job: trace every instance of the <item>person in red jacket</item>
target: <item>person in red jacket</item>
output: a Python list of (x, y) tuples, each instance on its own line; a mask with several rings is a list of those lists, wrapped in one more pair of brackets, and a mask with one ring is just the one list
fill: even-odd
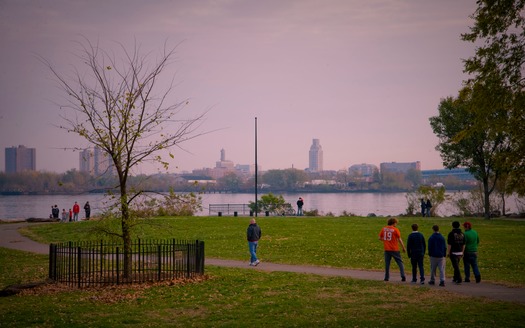
[(76, 201), (75, 202), (73, 206), (73, 221), (79, 221), (79, 217), (78, 216), (80, 211), (80, 207)]

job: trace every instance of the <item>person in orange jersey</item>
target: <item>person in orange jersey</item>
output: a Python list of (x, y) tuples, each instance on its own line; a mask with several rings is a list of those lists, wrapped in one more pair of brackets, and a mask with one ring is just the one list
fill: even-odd
[(396, 226), (398, 222), (397, 218), (390, 218), (387, 222), (387, 226), (382, 228), (379, 234), (379, 240), (383, 242), (384, 246), (385, 274), (384, 281), (389, 281), (390, 275), (390, 262), (393, 257), (400, 269), (401, 281), (406, 281), (403, 261), (400, 254), (399, 245), (401, 245), (403, 252), (407, 252), (405, 246), (402, 240), (400, 230)]

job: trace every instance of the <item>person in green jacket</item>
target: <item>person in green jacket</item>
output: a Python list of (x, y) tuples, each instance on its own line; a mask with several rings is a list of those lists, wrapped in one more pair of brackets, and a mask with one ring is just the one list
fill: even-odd
[(479, 237), (477, 232), (472, 229), (472, 224), (469, 222), (465, 222), (463, 225), (465, 229), (464, 235), (466, 244), (465, 247), (463, 260), (464, 264), (464, 268), (465, 278), (464, 282), (470, 282), (470, 268), (472, 268), (476, 282), (478, 284), (481, 280), (481, 275), (478, 266), (478, 260), (477, 262), (478, 253)]

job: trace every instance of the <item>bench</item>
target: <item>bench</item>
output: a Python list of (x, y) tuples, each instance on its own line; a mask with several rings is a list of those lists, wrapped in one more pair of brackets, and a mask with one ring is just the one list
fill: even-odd
[(249, 204), (209, 204), (209, 216), (216, 215), (220, 216), (225, 215), (230, 215), (237, 216), (239, 215), (248, 216), (252, 213), (248, 205)]

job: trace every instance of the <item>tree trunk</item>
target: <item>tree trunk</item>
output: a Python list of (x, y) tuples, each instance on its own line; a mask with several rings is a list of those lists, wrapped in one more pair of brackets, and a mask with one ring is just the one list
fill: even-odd
[(122, 236), (124, 247), (124, 271), (123, 269), (124, 278), (127, 279), (131, 278), (132, 260), (132, 252), (130, 224), (130, 216), (129, 209), (127, 201), (127, 193), (125, 185), (121, 185), (121, 195), (120, 200), (121, 204), (121, 211), (122, 219), (121, 217)]
[(483, 183), (484, 203), (484, 218), (486, 219), (490, 219), (490, 198), (489, 183), (488, 178), (483, 178)]
[(505, 197), (505, 193), (502, 192), (501, 194), (502, 202), (502, 216), (506, 216), (506, 211), (505, 206), (506, 208)]

